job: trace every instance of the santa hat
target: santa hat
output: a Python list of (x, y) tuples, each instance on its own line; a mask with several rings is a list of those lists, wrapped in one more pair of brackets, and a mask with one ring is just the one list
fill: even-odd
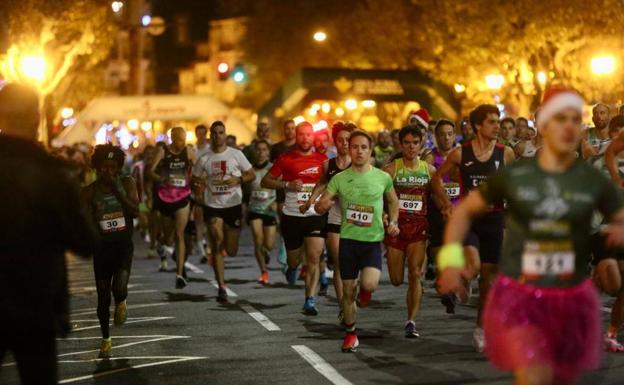
[(425, 127), (428, 127), (430, 120), (431, 122), (431, 117), (428, 111), (424, 108), (421, 108), (418, 110), (410, 112), (409, 119), (407, 120), (411, 121), (413, 117), (415, 119), (421, 124)]
[(576, 109), (581, 113), (585, 102), (584, 101), (580, 94), (574, 89), (562, 86), (553, 86), (545, 91), (543, 100), (536, 118), (536, 121), (538, 128), (542, 128), (544, 124), (556, 114), (566, 108), (572, 108)]

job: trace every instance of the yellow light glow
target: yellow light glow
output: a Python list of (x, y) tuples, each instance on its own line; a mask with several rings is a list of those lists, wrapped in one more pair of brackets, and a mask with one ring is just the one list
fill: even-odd
[(331, 109), (331, 107), (329, 103), (323, 103), (321, 107), (321, 109), (323, 112), (324, 113), (329, 113)]
[(118, 120), (113, 120), (111, 124), (112, 124), (112, 126), (116, 128), (117, 127), (119, 127), (120, 123), (120, 121)]
[(186, 141), (189, 142), (193, 143), (196, 142), (196, 137), (193, 131), (186, 131)]
[(328, 127), (328, 123), (324, 120), (320, 120), (319, 122), (313, 124), (313, 129), (315, 132), (318, 131), (329, 128)]
[(308, 111), (308, 115), (312, 116), (316, 116), (316, 115), (318, 112), (318, 110), (313, 108), (310, 108)]
[(327, 39), (327, 35), (325, 32), (321, 31), (318, 31), (314, 33), (313, 38), (316, 42), (323, 42)]
[(28, 78), (36, 81), (42, 83), (45, 79), (46, 67), (46, 63), (45, 58), (41, 55), (30, 55), (28, 56), (24, 56), (20, 61), (20, 69), (23, 74)]
[(358, 104), (358, 102), (354, 99), (347, 99), (345, 102), (345, 107), (349, 110), (354, 110), (357, 108)]
[(613, 73), (615, 69), (615, 58), (611, 56), (603, 56), (597, 57), (592, 58), (591, 62), (591, 66), (592, 72), (596, 75), (607, 75)]
[(139, 142), (140, 141), (137, 140), (133, 141), (132, 146), (132, 147), (136, 149), (137, 148), (139, 147)]
[(150, 121), (143, 121), (140, 126), (143, 131), (148, 131), (152, 129), (152, 122)]
[(64, 107), (61, 111), (61, 118), (66, 119), (67, 119), (73, 116), (74, 115), (74, 111), (73, 108), (68, 107)]
[(113, 12), (117, 13), (120, 12), (124, 4), (122, 1), (114, 1), (111, 3), (111, 7), (113, 11)]
[(339, 107), (338, 106), (335, 110), (335, 112), (336, 116), (341, 117), (343, 116), (345, 112), (343, 108)]
[(373, 100), (365, 100), (361, 103), (364, 108), (372, 108), (376, 106), (376, 102)]
[(545, 72), (541, 71), (537, 73), (537, 80), (539, 84), (543, 86), (546, 84), (547, 80), (547, 75)]
[(466, 88), (466, 86), (464, 84), (456, 83), (455, 82), (454, 87), (455, 92), (460, 93), (461, 93), (465, 92)]
[(311, 106), (311, 110), (317, 110), (317, 111), (321, 109), (321, 105), (317, 103), (315, 103)]
[(505, 80), (504, 81), (504, 76), (499, 74), (490, 74), (485, 77), (485, 81), (489, 89), (496, 90), (500, 89), (503, 85)]
[(300, 116), (296, 116), (293, 120), (295, 124), (296, 125), (297, 125), (305, 121), (305, 118), (303, 116), (299, 115)]
[(131, 130), (137, 130), (139, 127), (139, 121), (136, 119), (131, 119), (127, 121), (127, 127)]

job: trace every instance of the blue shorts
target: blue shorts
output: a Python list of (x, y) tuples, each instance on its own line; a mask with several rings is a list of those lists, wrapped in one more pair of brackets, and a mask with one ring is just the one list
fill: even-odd
[(339, 246), (339, 257), (340, 275), (343, 280), (350, 280), (357, 279), (361, 270), (367, 267), (372, 267), (382, 271), (382, 255), (381, 242), (366, 242), (348, 239), (340, 239)]

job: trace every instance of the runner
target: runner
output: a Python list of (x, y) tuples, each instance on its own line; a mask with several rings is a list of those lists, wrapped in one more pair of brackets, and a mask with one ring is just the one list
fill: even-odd
[[(212, 258), (209, 243), (206, 238), (207, 234), (206, 227), (203, 218), (203, 196), (192, 193), (191, 196), (191, 201), (192, 205), (191, 214), (195, 227), (195, 248), (200, 254), (200, 263), (205, 263), (212, 264)], [(196, 159), (198, 159), (210, 151), (210, 146), (207, 137), (208, 129), (205, 125), (201, 124), (195, 127), (195, 133), (197, 141), (194, 147)]]
[(322, 165), (327, 158), (323, 155), (314, 152), (312, 145), (314, 132), (311, 123), (303, 122), (296, 125), (296, 145), (293, 150), (277, 159), (269, 172), (262, 180), (261, 187), (269, 189), (285, 188), (286, 192), (286, 197), (281, 219), (281, 226), (288, 258), (288, 267), (286, 271), (286, 277), (289, 284), (294, 285), (297, 277), (297, 268), (305, 251), (306, 259), (305, 298), (303, 313), (307, 315), (318, 315), (315, 298), (316, 290), (319, 279), (319, 264), (324, 245), (324, 238), (323, 229), (325, 225), (325, 217), (317, 214), (312, 207), (306, 212), (300, 212), (300, 206), (306, 203), (316, 183), (318, 183), (322, 174)]
[[(440, 168), (445, 161), (449, 153), (454, 149), (456, 137), (454, 123), (446, 119), (442, 119), (438, 121), (434, 130), (437, 146), (432, 151), (425, 155), (424, 160), (435, 167), (436, 169)], [(433, 266), (439, 247), (442, 245), (445, 222), (438, 205), (433, 203), (435, 199), (435, 194), (429, 204), (428, 221), (429, 219), (429, 243), (427, 253), (429, 260), (429, 264)], [(444, 189), (453, 207), (459, 202), (460, 192), (458, 169), (454, 169), (448, 174), (443, 176)], [(455, 311), (456, 298), (449, 296), (441, 296), (441, 303), (446, 306), (446, 312), (452, 315)]]
[(604, 231), (608, 247), (624, 247), (624, 214), (622, 197), (613, 184), (598, 171), (576, 157), (575, 153), (581, 140), (583, 99), (577, 93), (560, 88), (547, 90), (538, 120), (538, 125), (544, 145), (537, 158), (514, 164), (495, 173), (476, 190), (470, 193), (455, 209), (445, 231), (445, 245), (440, 251), (438, 262), (441, 272), (438, 286), (440, 293), (465, 292), (462, 280), (471, 276), (461, 245), (474, 219), (489, 212), (489, 207), (503, 200), (507, 201), (507, 236), (501, 262), (501, 273), (491, 289), (483, 316), (487, 343), (486, 354), (495, 366), (515, 373), (517, 384), (571, 384), (586, 370), (597, 367), (600, 357), (600, 301), (590, 279), (588, 264), (590, 249), (589, 231), (592, 212), (597, 209), (612, 221)]
[(333, 177), (319, 201), (315, 205), (316, 211), (324, 213), (329, 211), (334, 204), (333, 199), (338, 195), (342, 211), (339, 252), (340, 275), (343, 281), (343, 295), (341, 304), (344, 315), (345, 335), (341, 347), (343, 352), (355, 352), (359, 344), (356, 332), (356, 293), (359, 276), (360, 286), (358, 297), (363, 300), (369, 300), (374, 290), (378, 287), (382, 266), (382, 256), (381, 243), (384, 237), (383, 210), (385, 196), (388, 206), (389, 224), (387, 228), (388, 236), (399, 236), (398, 219), (398, 199), (394, 190), (392, 180), (388, 174), (370, 165), (372, 150), (372, 138), (364, 131), (354, 131), (349, 137), (349, 149), (352, 162), (351, 167)]
[(224, 247), (228, 256), (232, 257), (237, 254), (241, 223), (242, 211), (242, 191), (241, 184), (255, 180), (255, 175), (252, 167), (241, 151), (227, 146), (226, 141), (226, 129), (224, 123), (220, 121), (214, 121), (210, 127), (210, 139), (211, 147), (210, 151), (201, 157), (193, 169), (193, 174), (198, 193), (204, 192), (204, 220), (208, 223), (213, 259), (213, 267), (218, 286), (218, 293), (217, 300), (221, 302), (227, 302), (227, 292), (224, 279), (224, 258), (223, 253)]
[(261, 272), (258, 282), (265, 285), (269, 283), (269, 276), (267, 268), (270, 258), (270, 253), (275, 246), (276, 228), (277, 223), (276, 216), (275, 190), (265, 189), (260, 186), (262, 179), (272, 167), (272, 163), (269, 162), (270, 146), (268, 142), (264, 140), (258, 140), (255, 142), (256, 152), (255, 158), (258, 164), (254, 165), (255, 179), (251, 184), (249, 207), (247, 221), (252, 233), (254, 244), (255, 255)]
[(588, 159), (603, 154), (611, 140), (608, 126), (610, 114), (610, 109), (608, 105), (601, 103), (597, 103), (592, 110), (592, 120), (594, 124), (594, 127), (589, 129), (584, 132), (584, 137), (581, 145), (583, 158)]
[[(189, 205), (191, 192), (190, 185), (190, 173), (192, 166), (196, 160), (194, 152), (186, 146), (186, 131), (181, 127), (173, 127), (171, 131), (171, 144), (159, 149), (149, 172), (153, 180), (159, 182), (155, 196), (154, 206), (156, 210), (160, 212), (165, 232), (164, 237), (166, 243), (170, 244), (171, 238), (175, 239), (176, 273), (175, 285), (178, 290), (187, 286), (184, 269), (184, 265), (186, 257), (185, 228), (189, 219), (190, 209)], [(156, 172), (158, 167), (160, 174)]]
[(534, 127), (530, 126), (526, 118), (521, 117), (517, 119), (517, 131), (518, 141), (513, 148), (516, 158), (521, 159), (527, 159), (535, 157), (538, 149), (537, 138), (538, 140), (537, 133)]
[(394, 160), (382, 169), (392, 177), (394, 188), (399, 198), (399, 209), (398, 226), (401, 232), (398, 237), (387, 235), (385, 239), (388, 269), (391, 282), (395, 287), (403, 284), (406, 261), (408, 273), (408, 288), (406, 297), (407, 311), (407, 319), (404, 328), (406, 338), (418, 338), (419, 334), (416, 329), (415, 322), (416, 314), (419, 308), (423, 292), (421, 281), (421, 273), (426, 263), (426, 243), (429, 226), (427, 219), (427, 210), (430, 191), (430, 184), (431, 176), (435, 171), (435, 167), (422, 160), (418, 156), (424, 143), (424, 132), (415, 126), (406, 126), (401, 129), (399, 136), (401, 144), (402, 158)]
[(392, 144), (391, 136), (389, 132), (385, 130), (380, 130), (377, 135), (377, 143), (374, 147), (373, 152), (375, 163), (374, 163), (376, 167), (381, 167), (387, 163), (390, 159), (394, 153), (395, 149)]
[[(472, 190), (478, 187), (490, 174), (512, 162), (515, 157), (511, 148), (496, 143), (500, 129), (499, 122), (499, 111), (496, 106), (484, 104), (477, 107), (470, 114), (470, 122), (476, 134), (475, 139), (451, 151), (446, 160), (433, 177), (433, 187), (438, 200), (442, 205), (442, 212), (447, 219), (452, 209), (452, 204), (444, 188), (443, 177), (453, 170), (458, 170), (460, 177), (460, 194), (464, 197)], [(464, 252), (467, 258), (467, 269), (470, 273), (465, 283), (469, 288), (471, 280), (479, 274), (479, 291), (480, 299), (477, 326), (473, 334), (473, 342), (476, 350), (482, 353), (485, 343), (483, 335), (481, 312), (490, 286), (497, 272), (497, 266), (502, 246), (504, 229), (503, 216), (504, 204), (502, 200), (492, 205), (489, 209), (487, 214), (475, 221), (464, 242)], [(465, 302), (468, 298), (462, 298)]]
[(126, 322), (127, 316), (127, 287), (132, 265), (133, 249), (132, 235), (133, 227), (133, 219), (139, 216), (139, 199), (134, 179), (130, 176), (120, 177), (126, 154), (118, 147), (108, 144), (96, 146), (91, 162), (97, 173), (97, 180), (83, 189), (82, 201), (100, 234), (100, 244), (94, 254), (93, 260), (98, 298), (97, 303), (97, 313), (103, 340), (100, 346), (99, 358), (109, 358), (112, 354), (112, 342), (109, 329), (111, 290), (115, 301), (114, 325), (119, 326)]
[[(349, 139), (350, 135), (356, 128), (353, 123), (346, 123), (339, 121), (332, 125), (332, 135), (337, 151), (337, 157), (332, 159), (326, 160), (323, 164), (323, 172), (320, 180), (314, 188), (311, 196), (305, 205), (304, 211), (307, 211), (311, 206), (325, 190), (328, 184), (335, 175), (351, 166), (351, 160), (349, 152)], [(333, 281), (337, 300), (340, 305), (342, 301), (343, 290), (338, 257), (339, 253), (339, 245), (342, 216), (339, 202), (337, 200), (329, 211), (325, 231), (327, 235), (326, 246), (333, 263), (334, 271)], [(341, 308), (338, 318), (342, 323), (343, 317), (343, 312)], [(324, 283), (321, 276), (321, 291)]]
[(499, 143), (503, 144), (503, 145), (511, 147), (513, 149), (519, 142), (516, 136), (516, 123), (514, 119), (510, 117), (506, 117), (502, 119), (500, 124), (501, 128), (501, 135), (499, 138)]

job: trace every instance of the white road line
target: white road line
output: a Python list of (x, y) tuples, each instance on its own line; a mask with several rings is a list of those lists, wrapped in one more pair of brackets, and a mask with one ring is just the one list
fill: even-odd
[[(172, 359), (160, 362), (149, 363), (131, 366), (126, 367), (98, 373), (90, 375), (72, 378), (67, 379), (59, 381), (59, 384), (63, 384), (81, 381), (91, 379), (122, 372), (134, 369), (138, 369), (148, 367), (162, 365), (179, 362), (189, 361), (194, 360), (205, 359), (208, 357), (182, 357), (180, 358)], [(117, 359), (130, 359), (133, 357), (120, 357), (116, 358), (111, 358), (112, 360)], [(93, 360), (97, 361), (100, 359), (95, 359)]]
[(185, 261), (185, 267), (186, 267), (194, 273), (201, 274), (205, 273), (204, 272), (201, 268), (198, 267), (187, 261), (186, 263)]
[[(128, 320), (125, 324), (135, 323), (142, 322), (147, 322), (171, 319), (176, 318), (174, 317), (147, 317), (144, 319), (129, 321)], [(99, 325), (96, 325), (92, 326), (84, 327), (72, 329), (73, 332), (95, 329), (99, 328)], [(112, 323), (109, 324), (112, 325)]]
[[(160, 303), (138, 304), (129, 305), (128, 308), (130, 310), (142, 308), (161, 306), (166, 306), (171, 304), (168, 302), (160, 302)], [(77, 316), (91, 314), (98, 309), (94, 308), (86, 308), (84, 309), (74, 310), (76, 311), (70, 315), (74, 316)]]
[[(227, 287), (226, 286), (226, 291), (229, 297), (238, 297), (238, 295)], [(219, 287), (218, 283), (216, 281), (212, 280), (210, 282), (214, 287), (218, 289)]]
[(240, 305), (240, 307), (265, 328), (269, 331), (281, 331), (280, 327), (268, 319), (265, 315), (249, 305)]
[(352, 385), (352, 383), (338, 373), (335, 369), (316, 353), (305, 345), (293, 345), (292, 348), (305, 360), (317, 371), (335, 385)]
[[(120, 339), (143, 338), (157, 338), (161, 337), (184, 338), (189, 338), (189, 336), (185, 336), (163, 335), (133, 335), (131, 336), (117, 336), (113, 337), (116, 339)], [(88, 340), (101, 339), (102, 337), (95, 336), (93, 337), (73, 337), (61, 338), (57, 338), (58, 341), (85, 340)]]
[(136, 294), (151, 293), (158, 292), (158, 290), (152, 289), (147, 289), (145, 290), (130, 290), (129, 289), (128, 294)]
[[(72, 319), (71, 322), (99, 322), (99, 319)], [(148, 319), (153, 317), (147, 316), (143, 316), (145, 317), (127, 317), (127, 319), (128, 321), (133, 320), (143, 320)]]
[[(95, 291), (98, 289), (94, 286), (88, 286), (84, 287), (70, 287), (69, 290), (70, 294), (72, 294), (78, 292), (86, 292)], [(144, 286), (144, 284), (138, 283), (136, 284), (130, 284), (128, 285), (128, 289), (133, 288), (140, 286)]]

